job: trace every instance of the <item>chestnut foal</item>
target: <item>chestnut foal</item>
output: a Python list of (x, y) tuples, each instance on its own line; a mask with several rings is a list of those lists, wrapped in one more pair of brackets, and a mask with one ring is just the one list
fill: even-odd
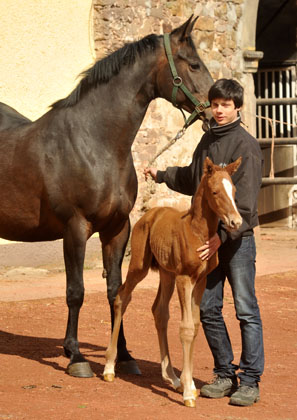
[[(204, 163), (202, 179), (195, 195), (190, 209), (184, 213), (169, 207), (159, 207), (151, 209), (136, 223), (132, 233), (131, 242), (131, 259), (125, 283), (119, 289), (114, 305), (115, 316), (114, 325), (110, 343), (106, 353), (106, 363), (104, 373), (104, 380), (111, 382), (115, 379), (114, 367), (117, 353), (117, 341), (122, 317), (131, 299), (132, 292), (135, 287), (147, 274), (150, 267), (159, 269), (160, 280), (158, 292), (152, 308), (160, 346), (162, 376), (165, 381), (171, 383), (175, 388), (183, 392), (184, 404), (189, 407), (195, 407), (197, 392), (192, 377), (194, 340), (197, 334), (200, 320), (200, 303), (205, 287), (207, 274), (217, 266), (218, 262), (217, 252), (207, 261), (201, 261), (197, 249), (216, 233), (220, 218), (229, 231), (238, 229), (242, 222), (234, 201), (235, 189), (230, 177), (237, 169), (241, 162), (241, 157), (224, 168), (214, 165), (210, 159), (206, 158)], [(167, 337), (167, 328), (169, 317), (169, 302), (173, 293), (176, 282), (181, 309), (180, 337), (183, 348), (183, 367), (180, 379), (175, 375), (170, 359)]]

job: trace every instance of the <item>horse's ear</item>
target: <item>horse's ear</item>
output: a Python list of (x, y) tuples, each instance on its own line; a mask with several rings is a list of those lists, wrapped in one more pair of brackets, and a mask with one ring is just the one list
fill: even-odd
[(208, 176), (211, 176), (213, 174), (214, 170), (214, 164), (209, 157), (206, 157), (204, 161), (203, 168), (203, 173)]
[(230, 164), (226, 167), (225, 166), (225, 170), (229, 173), (230, 176), (234, 174), (237, 170), (241, 163), (242, 159), (242, 157), (239, 157), (237, 160)]
[(193, 13), (190, 17), (184, 24), (177, 28), (173, 30), (171, 34), (175, 36), (181, 41), (190, 36), (191, 33), (193, 29), (195, 23), (198, 18), (198, 15), (192, 22), (193, 15)]

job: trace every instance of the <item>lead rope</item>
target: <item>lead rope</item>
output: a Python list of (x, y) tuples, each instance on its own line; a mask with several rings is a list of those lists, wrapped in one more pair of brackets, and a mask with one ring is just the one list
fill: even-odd
[[(152, 166), (153, 167), (155, 166), (155, 162), (157, 158), (167, 150), (178, 140), (184, 135), (187, 128), (187, 127), (184, 126), (181, 130), (179, 130), (175, 136), (167, 142), (167, 144), (158, 151), (148, 163), (148, 167)], [(146, 179), (147, 185), (146, 191), (143, 196), (143, 203), (142, 210), (144, 211), (148, 210), (148, 208), (147, 204), (146, 204), (151, 196), (151, 195), (155, 194), (156, 190), (156, 182), (151, 178), (153, 177), (150, 177)]]

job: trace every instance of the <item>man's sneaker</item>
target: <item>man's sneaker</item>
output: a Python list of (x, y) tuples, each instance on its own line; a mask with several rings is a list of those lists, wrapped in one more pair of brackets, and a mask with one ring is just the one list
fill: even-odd
[(235, 377), (232, 378), (224, 377), (217, 376), (211, 384), (205, 385), (201, 388), (200, 395), (204, 397), (213, 398), (222, 398), (222, 397), (231, 395), (237, 388), (237, 378)]
[(238, 389), (235, 393), (233, 393), (230, 399), (230, 403), (231, 405), (242, 406), (250, 406), (252, 405), (260, 399), (259, 391), (259, 387), (253, 387), (245, 385), (240, 385)]

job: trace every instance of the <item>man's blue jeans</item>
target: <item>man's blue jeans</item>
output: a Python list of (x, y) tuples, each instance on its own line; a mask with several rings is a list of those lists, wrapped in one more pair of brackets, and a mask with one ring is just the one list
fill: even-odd
[(256, 386), (259, 381), (264, 369), (264, 356), (262, 324), (254, 286), (256, 249), (254, 235), (232, 240), (228, 239), (219, 249), (219, 266), (208, 275), (206, 288), (201, 301), (201, 320), (206, 337), (214, 358), (214, 373), (223, 377), (231, 377), (235, 375), (238, 368), (233, 362), (234, 357), (228, 332), (222, 314), (224, 291), (224, 285), (226, 276), (231, 286), (236, 312), (236, 316), (240, 323), (242, 343), (242, 351), (239, 366), (240, 371), (238, 375), (241, 384)]

